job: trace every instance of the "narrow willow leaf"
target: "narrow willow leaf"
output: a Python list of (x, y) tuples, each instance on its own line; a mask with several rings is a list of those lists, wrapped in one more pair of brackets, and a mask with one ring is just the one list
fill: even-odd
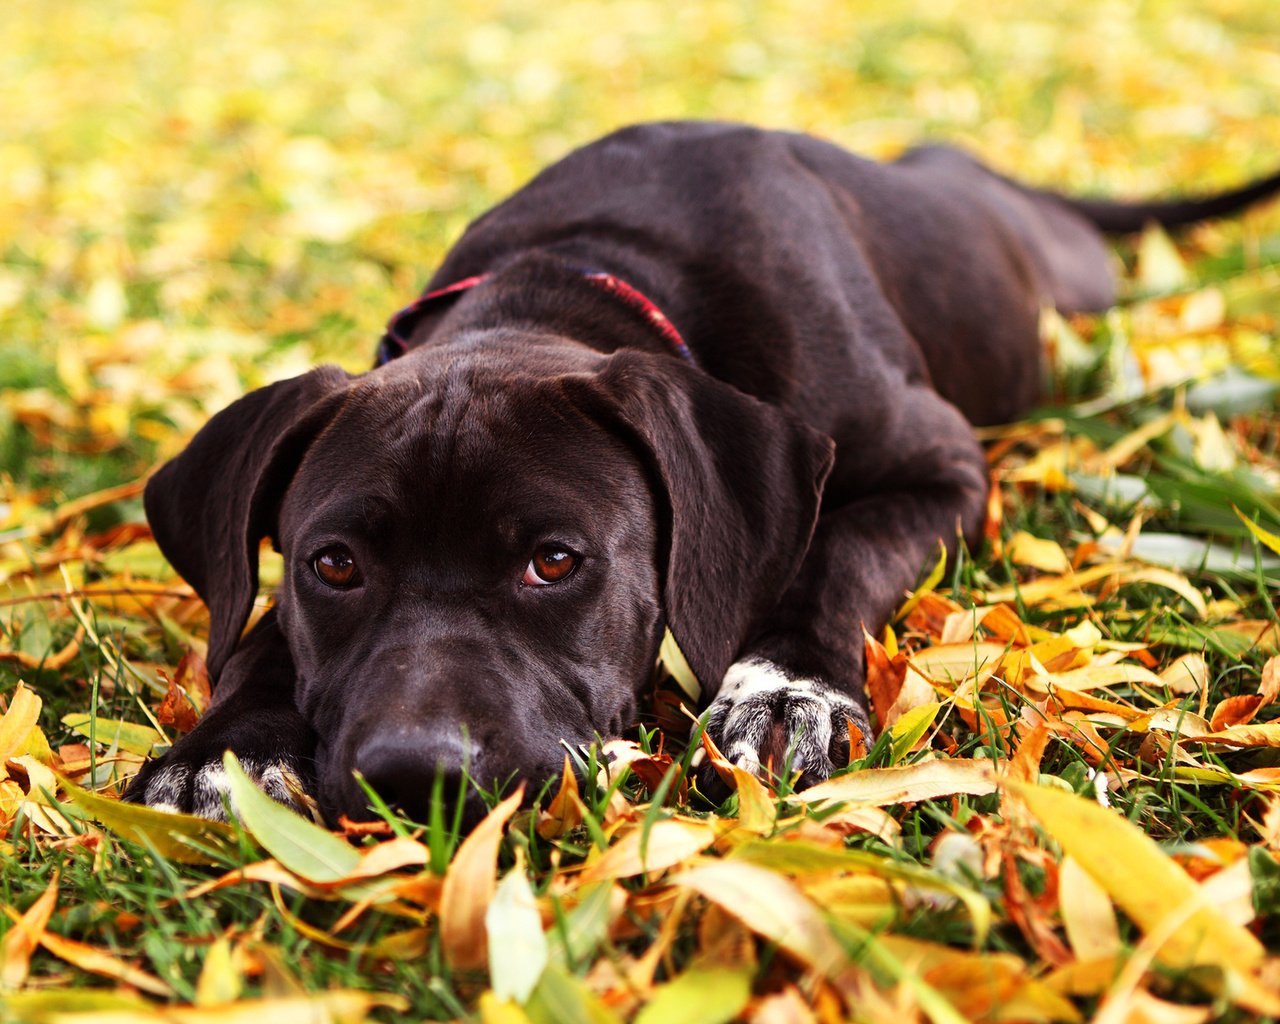
[(1229, 972), (1249, 969), (1261, 961), (1265, 952), (1260, 942), (1247, 930), (1229, 921), (1206, 897), (1198, 884), (1149, 837), (1125, 818), (1095, 802), (1054, 788), (1045, 788), (1007, 780), (1008, 791), (1022, 801), (1049, 834), (1145, 933), (1169, 926), (1170, 916), (1180, 921), (1160, 948), (1158, 958), (1176, 968), (1210, 964)]
[(724, 860), (709, 863), (682, 873), (670, 879), (671, 885), (692, 889), (718, 905), (752, 931), (773, 942), (804, 963), (827, 976), (835, 975), (846, 960), (845, 952), (816, 908), (791, 881), (772, 871), (743, 861)]
[(61, 787), (68, 802), (91, 820), (110, 829), (127, 840), (150, 847), (167, 859), (184, 863), (212, 863), (215, 859), (211, 854), (230, 853), (236, 849), (236, 830), (227, 824), (193, 816), (156, 810), (146, 806), (106, 799), (62, 779)]
[(460, 845), (446, 872), (441, 893), (440, 914), (440, 932), (445, 955), (451, 965), (461, 968), (481, 967), (485, 962), (488, 950), (485, 915), (495, 892), (498, 853), (506, 823), (518, 808), (523, 797), (523, 787), (491, 811)]
[(911, 709), (903, 714), (891, 728), (892, 748), (891, 758), (894, 763), (898, 762), (915, 747), (935, 721), (942, 705), (935, 701)]
[(549, 960), (548, 943), (543, 931), (536, 897), (526, 876), (523, 857), (518, 857), (516, 865), (499, 884), (485, 914), (485, 923), (488, 935), (489, 965), (492, 988), (498, 997), (515, 1001), (522, 1004), (527, 1001)]
[(306, 881), (329, 883), (340, 881), (350, 875), (360, 863), (360, 853), (345, 840), (325, 830), (269, 796), (256, 786), (244, 771), (233, 753), (228, 750), (223, 759), (232, 805), (244, 828), (285, 867)]
[(910, 765), (857, 771), (831, 779), (793, 795), (792, 799), (804, 802), (839, 801), (871, 806), (883, 806), (931, 799), (959, 794), (984, 795), (995, 792), (997, 785), (994, 764), (988, 759), (936, 759)]
[(97, 743), (106, 747), (115, 747), (142, 756), (149, 756), (156, 747), (169, 743), (159, 731), (151, 727), (130, 722), (98, 717), (95, 722), (92, 715), (81, 713), (71, 713), (63, 716), (61, 720), (69, 729), (87, 738), (93, 736)]
[(724, 1024), (735, 1019), (750, 999), (752, 972), (748, 966), (736, 969), (722, 967), (692, 968), (679, 975), (672, 981), (657, 988), (649, 1001), (635, 1018), (635, 1024)]

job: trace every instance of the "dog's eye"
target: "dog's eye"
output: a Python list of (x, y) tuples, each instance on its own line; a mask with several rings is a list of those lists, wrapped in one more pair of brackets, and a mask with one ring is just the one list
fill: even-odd
[(527, 566), (522, 580), (523, 584), (533, 586), (545, 586), (562, 581), (572, 573), (578, 564), (578, 556), (565, 548), (553, 545), (545, 545), (537, 549)]
[(319, 579), (328, 586), (337, 589), (350, 589), (360, 582), (359, 572), (351, 552), (345, 546), (335, 545), (321, 551), (313, 560), (313, 568)]

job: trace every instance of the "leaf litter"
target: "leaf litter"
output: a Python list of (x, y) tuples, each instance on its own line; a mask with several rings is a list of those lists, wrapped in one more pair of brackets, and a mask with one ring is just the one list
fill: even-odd
[[(1280, 1015), (1280, 619), (1280, 434), (1275, 425), (1280, 224), (1266, 209), (1174, 239), (1151, 227), (1126, 250), (1125, 298), (1106, 315), (1044, 320), (1056, 402), (1027, 421), (985, 431), (993, 483), (987, 547), (956, 565), (930, 562), (889, 630), (864, 639), (877, 735), (863, 738), (847, 771), (811, 789), (745, 775), (703, 745), (733, 795), (716, 806), (686, 776), (688, 669), (676, 662), (641, 733), (567, 765), (531, 811), (505, 792), (473, 833), (395, 819), (337, 834), (263, 798), (227, 764), (239, 823), (222, 825), (119, 803), (126, 779), (195, 724), (208, 704), (202, 603), (165, 565), (140, 516), (140, 484), (211, 412), (250, 388), (334, 357), (359, 370), (387, 311), (400, 306), (461, 224), (552, 156), (618, 122), (591, 84), (603, 74), (639, 100), (627, 118), (707, 113), (809, 126), (871, 153), (888, 154), (925, 134), (950, 134), (1033, 179), (1125, 194), (1237, 180), (1280, 146), (1280, 121), (1260, 114), (1280, 84), (1262, 32), (1185, 11), (1110, 19), (1105, 36), (1076, 7), (1052, 2), (1041, 22), (1004, 3), (981, 25), (933, 11), (935, 30), (826, 3), (807, 29), (777, 3), (760, 5), (754, 30), (709, 7), (646, 37), (664, 18), (646, 2), (566, 13), (526, 8), (522, 35), (501, 21), (390, 13), (374, 22), (334, 10), (300, 38), (292, 3), (266, 10), (222, 0), (218, 54), (198, 48), (204, 13), (159, 23), (117, 4), (86, 12), (75, 36), (57, 37), (30, 11), (5, 20), (0, 36), (30, 72), (0, 82), (15, 128), (0, 148), (0, 374), (0, 905), (0, 1012), (19, 1020), (384, 1020), (399, 1016), (498, 1021), (1156, 1020), (1259, 1019)], [(145, 78), (176, 98), (139, 113), (131, 91)], [(681, 74), (675, 93), (650, 76), (658, 52)], [(195, 86), (181, 55), (213, 67), (217, 88)], [(343, 91), (315, 72), (343, 53)], [(825, 81), (781, 58), (794, 43)], [(264, 551), (263, 611), (279, 565)], [(530, 120), (530, 96), (547, 106), (548, 121)], [(1230, 112), (1201, 103), (1230, 91)]]

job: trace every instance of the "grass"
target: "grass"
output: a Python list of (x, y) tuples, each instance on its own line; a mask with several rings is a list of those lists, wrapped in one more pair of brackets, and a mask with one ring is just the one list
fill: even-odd
[[(175, 728), (153, 719), (184, 652), (202, 649), (205, 612), (154, 550), (130, 484), (176, 450), (209, 414), (248, 389), (328, 360), (362, 370), (386, 317), (411, 297), (466, 221), (567, 149), (627, 121), (656, 117), (726, 117), (811, 130), (878, 156), (925, 137), (954, 139), (1031, 181), (1090, 193), (1161, 194), (1226, 186), (1270, 169), (1280, 153), (1280, 14), (1261, 0), (1117, 5), (989, 2), (980, 16), (953, 4), (715, 4), (485, 2), (459, 15), (406, 2), (380, 5), (377, 18), (347, 5), (224, 1), (186, 7), (112, 0), (89, 6), (20, 4), (0, 22), (0, 390), (0, 712), (40, 697), (37, 728), (13, 739), (0, 783), (0, 903), (30, 924), (0, 916), (0, 1018), (101, 1020), (110, 1003), (133, 1019), (383, 1019), (585, 1020), (868, 1019), (1061, 1019), (1186, 1011), (1241, 1021), (1275, 1014), (1276, 959), (1250, 951), (1280, 944), (1278, 710), (1259, 692), (1276, 649), (1280, 561), (1244, 520), (1280, 534), (1280, 461), (1270, 388), (1279, 380), (1280, 216), (1274, 206), (1168, 240), (1155, 233), (1117, 245), (1127, 292), (1116, 311), (1051, 328), (1059, 358), (1052, 402), (1023, 423), (987, 434), (1001, 512), (987, 545), (957, 561), (882, 643), (878, 712), (891, 726), (853, 767), (850, 786), (911, 765), (906, 799), (804, 805), (788, 788), (741, 788), (719, 807), (677, 784), (687, 725), (657, 700), (631, 770), (575, 796), (554, 784), (486, 850), (463, 844), (452, 821), (390, 822), (411, 860), (361, 881), (318, 882), (287, 857), (288, 840), (315, 838), (298, 818), (251, 826), (222, 845), (197, 830), (204, 864), (176, 858), (171, 828), (80, 811), (43, 765), (102, 792)], [(1101, 782), (1111, 811), (1073, 826), (1034, 795), (1072, 792), (1099, 812)], [(1179, 878), (1209, 886), (1212, 917), (1168, 918)], [(268, 857), (281, 863), (268, 880), (240, 880), (192, 897), (194, 887)], [(487, 966), (465, 955), (487, 907), (494, 936)], [(1197, 929), (1215, 940), (1180, 960), (1168, 944)], [(965, 680), (990, 644), (1002, 652), (980, 688)], [(967, 774), (924, 799), (939, 763)], [(1251, 746), (1192, 737), (1256, 727)], [(997, 603), (1010, 612), (975, 629), (962, 620)], [(631, 844), (650, 859), (647, 875), (621, 863)], [(1174, 862), (1173, 890), (1141, 883)], [(1127, 847), (1122, 819), (1147, 838)], [(88, 712), (90, 737), (65, 723)], [(57, 882), (47, 921), (38, 901)]]

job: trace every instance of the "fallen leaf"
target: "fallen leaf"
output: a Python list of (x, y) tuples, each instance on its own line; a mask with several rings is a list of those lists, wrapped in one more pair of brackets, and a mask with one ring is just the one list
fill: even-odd
[(826, 781), (795, 794), (791, 798), (807, 803), (821, 801), (842, 802), (867, 806), (883, 806), (931, 799), (958, 794), (983, 795), (995, 792), (997, 788), (996, 774), (992, 761), (984, 759), (935, 759), (912, 765), (855, 771)]
[(59, 874), (55, 869), (48, 885), (42, 893), (23, 914), (15, 917), (15, 922), (0, 942), (0, 990), (14, 990), (20, 988), (27, 979), (31, 955), (40, 942), (57, 901)]
[(485, 915), (485, 925), (488, 936), (489, 968), (493, 991), (498, 997), (522, 1004), (527, 1001), (549, 961), (549, 948), (543, 929), (536, 898), (526, 876), (523, 856), (517, 856), (516, 866), (499, 882)]
[(233, 753), (227, 750), (223, 759), (232, 806), (245, 829), (286, 868), (305, 880), (322, 884), (338, 882), (350, 876), (361, 863), (361, 855), (353, 846), (268, 796), (246, 774)]
[(483, 966), (487, 955), (487, 936), (485, 916), (496, 889), (496, 872), (499, 847), (506, 823), (519, 807), (523, 797), (523, 786), (518, 791), (497, 805), (463, 841), (456, 852), (445, 875), (440, 904), (440, 936), (446, 958), (454, 968), (471, 968)]
[(757, 933), (824, 975), (833, 976), (847, 961), (847, 954), (811, 902), (788, 880), (764, 868), (738, 861), (716, 861), (684, 872), (669, 879), (670, 885), (694, 890)]
[(579, 878), (583, 884), (660, 872), (679, 864), (695, 856), (715, 841), (716, 831), (708, 825), (672, 819), (655, 821), (648, 828), (638, 827), (630, 831), (601, 854), (598, 859), (589, 862)]
[(1145, 933), (1160, 928), (1171, 914), (1184, 918), (1157, 953), (1161, 960), (1177, 968), (1209, 963), (1228, 972), (1247, 970), (1259, 963), (1264, 955), (1263, 947), (1249, 932), (1229, 921), (1206, 899), (1199, 886), (1146, 835), (1126, 819), (1092, 801), (1054, 789), (1007, 781), (1004, 786), (1037, 817), (1043, 827)]
[(1121, 954), (1123, 947), (1111, 900), (1103, 887), (1092, 878), (1072, 856), (1065, 856), (1060, 867), (1058, 881), (1058, 896), (1061, 915), (1068, 940), (1077, 959), (1083, 961), (1110, 959)]
[(693, 967), (678, 975), (671, 981), (658, 987), (635, 1019), (635, 1024), (724, 1024), (737, 1018), (750, 999), (752, 975), (750, 969), (718, 967)]

